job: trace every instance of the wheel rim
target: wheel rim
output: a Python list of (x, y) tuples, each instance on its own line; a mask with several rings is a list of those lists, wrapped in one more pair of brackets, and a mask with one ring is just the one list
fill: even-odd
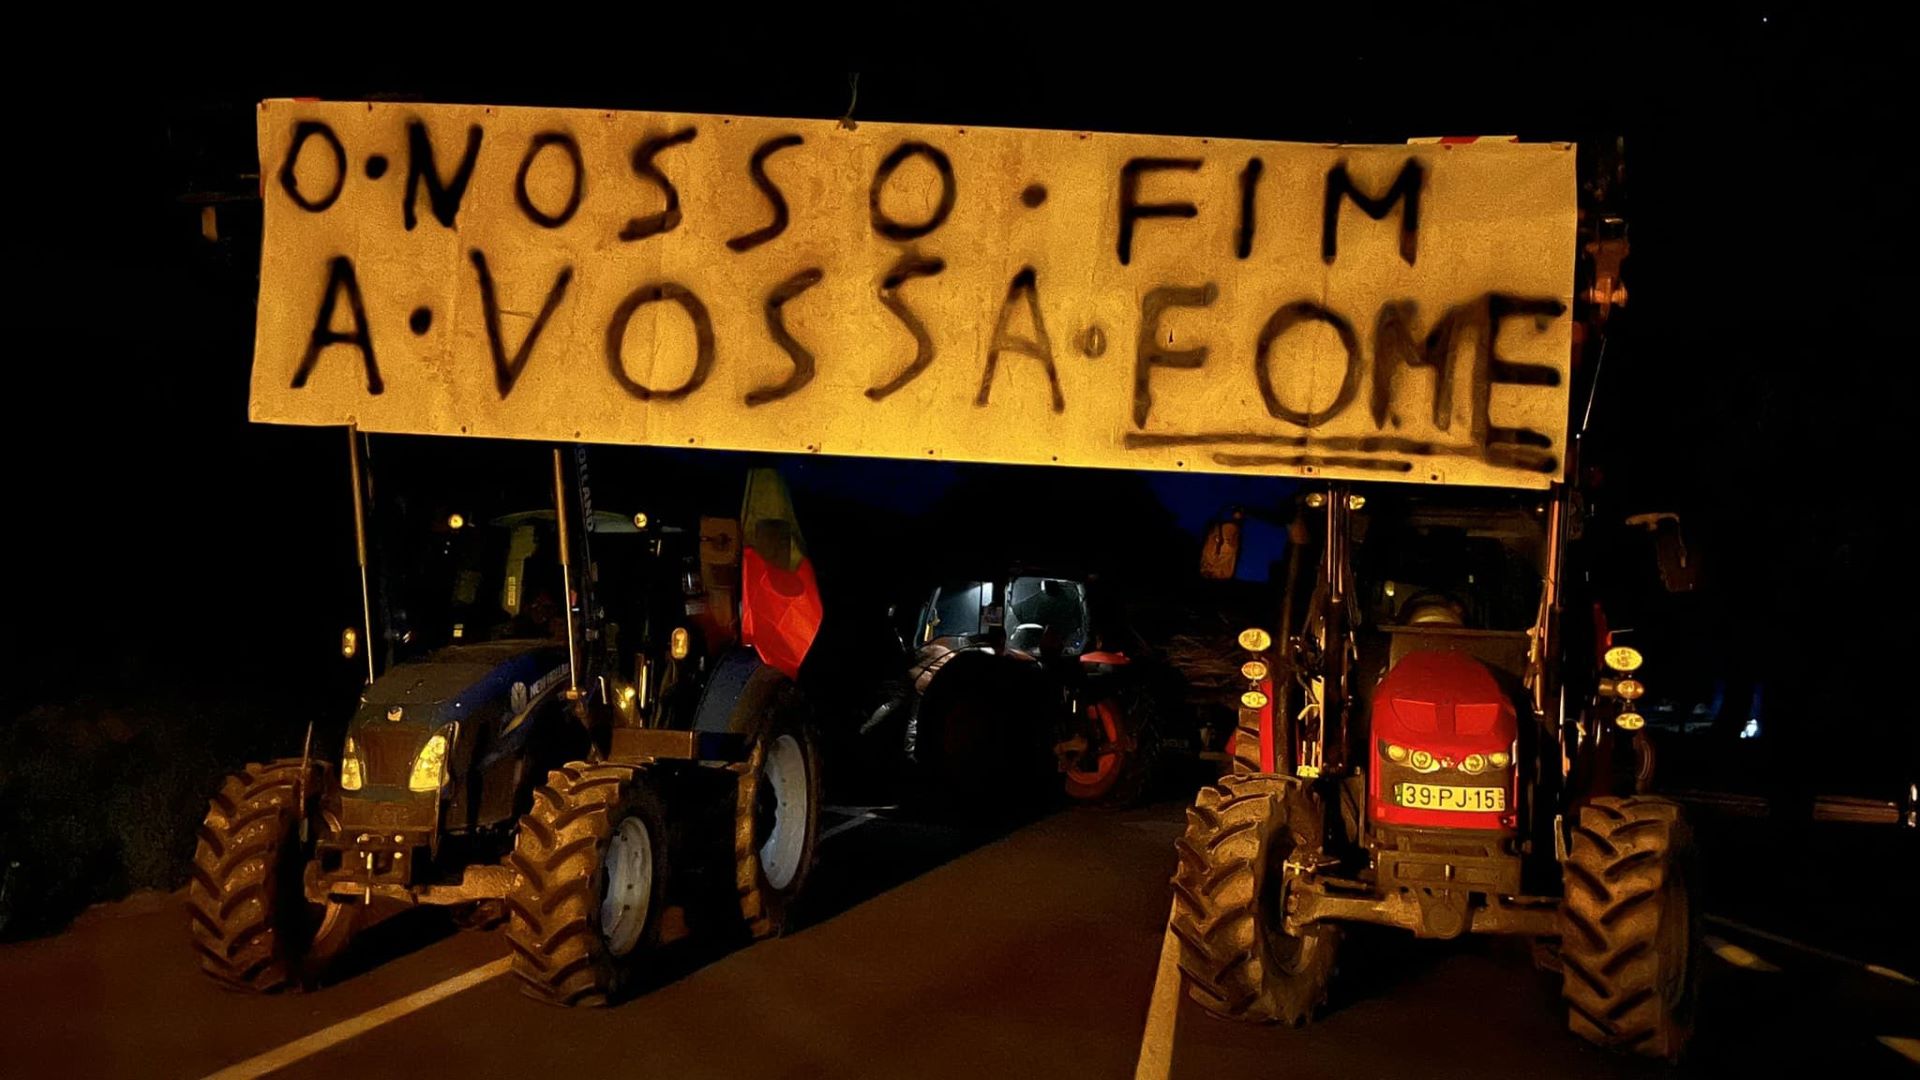
[(782, 734), (768, 746), (761, 772), (764, 796), (771, 801), (768, 826), (758, 853), (762, 872), (768, 885), (775, 890), (787, 889), (798, 874), (806, 840), (809, 797), (805, 751), (794, 735)]
[(1070, 794), (1086, 796), (1102, 795), (1115, 784), (1128, 752), (1122, 745), (1117, 710), (1111, 702), (1102, 701), (1089, 706), (1087, 713), (1099, 726), (1102, 745), (1083, 755), (1065, 777)]
[(623, 956), (632, 950), (640, 940), (649, 910), (654, 872), (651, 839), (644, 823), (638, 817), (628, 817), (620, 823), (609, 843), (603, 862), (605, 889), (600, 908), (600, 922), (608, 949), (614, 956)]

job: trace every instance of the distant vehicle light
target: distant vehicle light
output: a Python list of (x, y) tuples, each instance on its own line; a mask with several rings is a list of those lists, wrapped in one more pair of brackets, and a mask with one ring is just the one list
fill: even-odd
[(1636, 712), (1623, 712), (1615, 718), (1616, 727), (1629, 731), (1637, 731), (1644, 728), (1646, 721), (1644, 716)]
[(1272, 637), (1266, 630), (1256, 627), (1241, 630), (1237, 640), (1242, 648), (1252, 652), (1263, 652), (1272, 646)]
[(670, 634), (670, 654), (673, 660), (681, 660), (686, 658), (690, 650), (690, 639), (687, 629), (677, 626)]
[(633, 523), (636, 529), (643, 530), (647, 528), (649, 519), (647, 514), (643, 512), (633, 514)]
[(1604, 662), (1610, 668), (1624, 674), (1633, 672), (1639, 669), (1643, 662), (1642, 654), (1637, 650), (1629, 646), (1615, 646), (1607, 650), (1604, 655)]
[(1249, 690), (1242, 694), (1240, 700), (1243, 707), (1250, 709), (1260, 709), (1267, 706), (1270, 699), (1266, 694), (1258, 690)]
[(455, 513), (450, 515), (447, 521), (448, 527), (453, 530), (458, 530), (466, 526), (466, 520), (462, 514)]
[(1622, 678), (1615, 683), (1615, 693), (1622, 699), (1628, 701), (1636, 701), (1645, 694), (1645, 687), (1639, 680), (1630, 678)]
[(1258, 660), (1251, 660), (1241, 665), (1241, 674), (1250, 681), (1257, 682), (1266, 679), (1269, 673), (1268, 665), (1264, 661)]
[(340, 650), (343, 659), (353, 659), (359, 651), (359, 636), (356, 628), (348, 627), (342, 631)]

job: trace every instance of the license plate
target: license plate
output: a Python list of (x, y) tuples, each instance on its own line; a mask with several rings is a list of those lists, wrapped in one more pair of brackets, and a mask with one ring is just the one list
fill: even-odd
[(1505, 789), (1497, 787), (1469, 787), (1403, 782), (1394, 784), (1392, 795), (1395, 803), (1403, 807), (1447, 811), (1472, 812), (1493, 812), (1506, 810)]

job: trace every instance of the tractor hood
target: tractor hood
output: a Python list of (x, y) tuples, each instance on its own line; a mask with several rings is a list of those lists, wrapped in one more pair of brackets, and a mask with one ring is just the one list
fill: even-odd
[(1510, 697), (1487, 667), (1473, 657), (1461, 652), (1423, 650), (1409, 653), (1396, 664), (1374, 693), (1371, 712), (1373, 737), (1399, 745), (1424, 748), (1450, 761), (1472, 753), (1508, 748), (1517, 736), (1517, 712)]
[(514, 750), (527, 718), (567, 681), (567, 656), (565, 646), (543, 640), (453, 646), (392, 668), (367, 689), (347, 733), (364, 766), (366, 798), (385, 788), (404, 790), (416, 754), (433, 735), (455, 725), (451, 758), (467, 759), (466, 751), (486, 730), (490, 756)]

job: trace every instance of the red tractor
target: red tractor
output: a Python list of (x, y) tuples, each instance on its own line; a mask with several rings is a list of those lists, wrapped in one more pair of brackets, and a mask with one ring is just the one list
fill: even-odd
[[(1678, 803), (1638, 793), (1632, 734), (1645, 724), (1633, 705), (1645, 692), (1639, 651), (1608, 639), (1588, 615), (1597, 605), (1584, 567), (1606, 555), (1593, 504), (1565, 483), (1544, 491), (1329, 484), (1301, 495), (1292, 556), (1276, 625), (1241, 632), (1243, 689), (1229, 775), (1199, 793), (1178, 848), (1171, 924), (1191, 997), (1221, 1018), (1302, 1023), (1326, 999), (1344, 924), (1360, 922), (1399, 927), (1429, 939), (1490, 932), (1531, 937), (1542, 965), (1561, 970), (1570, 1029), (1599, 1045), (1672, 1060), (1691, 1034), (1698, 967), (1692, 836)], [(1625, 295), (1616, 278), (1625, 235), (1614, 218), (1594, 220), (1582, 299), (1586, 342)]]

